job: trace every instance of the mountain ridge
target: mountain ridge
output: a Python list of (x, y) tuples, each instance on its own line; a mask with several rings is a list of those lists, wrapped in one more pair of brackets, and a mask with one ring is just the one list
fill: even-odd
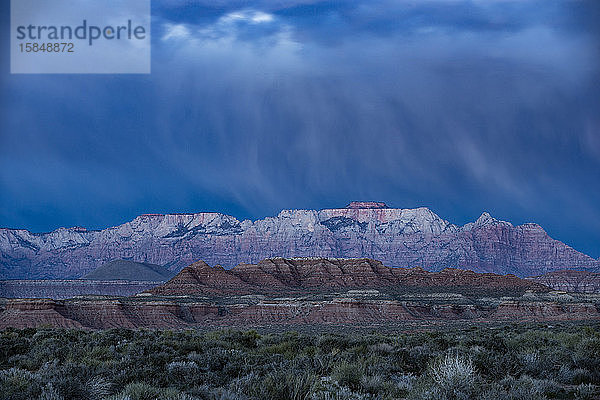
[(76, 278), (115, 258), (120, 258), (162, 265), (176, 272), (199, 259), (229, 267), (243, 263), (256, 263), (262, 259), (276, 256), (287, 257), (313, 256), (358, 258), (364, 257), (382, 260), (387, 265), (398, 267), (420, 267), (435, 271), (448, 267), (522, 276), (540, 275), (554, 270), (567, 269), (591, 270), (600, 267), (600, 262), (550, 237), (539, 225), (530, 223), (516, 226), (494, 218), (484, 212), (476, 221), (460, 226), (443, 219), (426, 207), (411, 209), (390, 208), (381, 203), (352, 203), (345, 208), (316, 210), (283, 210), (276, 216), (255, 220), (239, 220), (232, 216), (215, 212), (164, 214), (143, 214), (126, 223), (101, 230), (86, 230), (80, 227), (58, 229), (48, 233), (38, 234), (22, 229), (0, 228), (0, 275), (3, 279)]
[(262, 260), (255, 264), (240, 264), (227, 271), (219, 265), (212, 267), (203, 261), (198, 261), (184, 268), (174, 277), (165, 283), (148, 290), (147, 293), (164, 296), (188, 296), (267, 295), (279, 294), (287, 296), (317, 292), (332, 292), (352, 289), (359, 290), (370, 289), (394, 291), (416, 288), (453, 289), (461, 288), (471, 293), (477, 290), (490, 290), (549, 292), (549, 287), (534, 281), (521, 279), (513, 275), (502, 275), (449, 268), (436, 272), (429, 272), (419, 268), (394, 268), (385, 266), (379, 261), (366, 258), (352, 259), (310, 257), (300, 258), (285, 258), (277, 257)]

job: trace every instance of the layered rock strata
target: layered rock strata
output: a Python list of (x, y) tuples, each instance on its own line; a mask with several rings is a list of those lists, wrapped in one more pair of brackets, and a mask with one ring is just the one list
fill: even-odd
[(173, 278), (164, 284), (150, 289), (148, 293), (165, 296), (181, 295), (208, 296), (220, 295), (273, 294), (330, 293), (335, 291), (354, 289), (378, 289), (390, 292), (398, 292), (410, 288), (451, 289), (465, 291), (490, 291), (523, 292), (527, 290), (542, 292), (549, 291), (547, 287), (535, 282), (521, 279), (513, 275), (501, 275), (454, 269), (445, 269), (439, 272), (429, 272), (419, 268), (393, 268), (384, 266), (379, 260), (363, 259), (293, 258), (295, 259), (272, 258), (263, 260), (256, 264), (240, 264), (230, 270), (226, 270), (220, 266), (210, 267), (207, 263), (200, 261), (186, 267)]
[(433, 302), (426, 299), (398, 300), (386, 300), (350, 297), (346, 296), (319, 301), (298, 298), (284, 299), (229, 299), (231, 303), (223, 304), (215, 301), (175, 299), (166, 300), (114, 299), (101, 300), (97, 299), (58, 300), (38, 299), (13, 299), (0, 302), (0, 329), (11, 327), (21, 328), (48, 325), (56, 327), (104, 329), (119, 327), (126, 328), (189, 328), (231, 326), (327, 325), (379, 326), (386, 325), (399, 327), (418, 326), (426, 327), (434, 323), (478, 323), (600, 320), (600, 314), (596, 303), (573, 300), (568, 302), (552, 301), (530, 301), (522, 299), (502, 299), (488, 304), (482, 299), (475, 303), (456, 302), (447, 299)]
[(569, 292), (590, 293), (600, 293), (600, 273), (596, 273), (585, 271), (562, 270), (549, 273), (539, 276), (527, 278), (528, 279), (550, 287), (556, 290), (560, 290)]

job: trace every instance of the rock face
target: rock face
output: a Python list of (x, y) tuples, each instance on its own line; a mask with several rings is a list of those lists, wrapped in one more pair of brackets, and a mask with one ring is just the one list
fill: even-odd
[(215, 213), (173, 214), (146, 214), (122, 225), (98, 231), (88, 231), (82, 228), (61, 228), (49, 233), (38, 234), (19, 229), (0, 229), (0, 277), (6, 279), (69, 279), (81, 277), (108, 261), (118, 258), (162, 265), (176, 272), (199, 259), (229, 267), (242, 263), (255, 263), (267, 257), (367, 257), (381, 260), (385, 265), (397, 267), (420, 267), (437, 272), (448, 267), (521, 276), (531, 276), (562, 269), (591, 269), (599, 267), (599, 262), (549, 237), (541, 227), (535, 224), (516, 226), (493, 218), (485, 212), (475, 223), (458, 226), (442, 219), (427, 208), (407, 209), (387, 208), (383, 203), (353, 202), (347, 208), (318, 210), (283, 210), (277, 216), (255, 221), (240, 221), (231, 216)]
[(600, 273), (595, 273), (587, 271), (583, 271), (561, 270), (534, 277), (528, 278), (527, 279), (537, 282), (557, 290), (572, 292), (587, 293), (600, 293)]
[(368, 259), (347, 259), (301, 258), (293, 259), (274, 258), (263, 260), (256, 264), (240, 264), (230, 270), (226, 270), (219, 266), (211, 267), (201, 260), (185, 268), (171, 280), (162, 285), (150, 289), (148, 293), (164, 296), (183, 295), (205, 296), (242, 295), (271, 295), (275, 294), (294, 295), (319, 292), (324, 293), (353, 289), (378, 289), (397, 292), (407, 288), (415, 288), (450, 289), (464, 291), (490, 291), (523, 292), (527, 290), (541, 292), (549, 291), (548, 287), (510, 275), (504, 276), (488, 273), (477, 273), (470, 271), (454, 269), (445, 269), (439, 272), (428, 272), (420, 268), (407, 269), (386, 267), (379, 261)]

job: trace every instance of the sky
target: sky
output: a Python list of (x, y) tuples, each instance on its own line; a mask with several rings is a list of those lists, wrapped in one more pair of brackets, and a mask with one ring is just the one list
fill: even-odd
[[(8, 57), (2, 57), (0, 71), (0, 226), (43, 232), (67, 225), (97, 229), (121, 224), (143, 213), (218, 211), (246, 220), (276, 215), (281, 209), (316, 209), (342, 207), (354, 200), (382, 201), (397, 208), (428, 207), (443, 218), (460, 225), (474, 220), (484, 211), (515, 224), (538, 222), (553, 237), (595, 258), (600, 257), (600, 3), (593, 0), (527, 0), (263, 1), (153, 0), (151, 75), (10, 75)], [(10, 26), (8, 2), (1, 2), (0, 17), (4, 27)], [(9, 35), (2, 35), (1, 52), (9, 54)]]

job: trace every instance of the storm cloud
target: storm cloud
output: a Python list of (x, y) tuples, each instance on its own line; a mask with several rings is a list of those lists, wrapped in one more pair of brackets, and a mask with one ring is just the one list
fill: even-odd
[(459, 224), (475, 220), (483, 210), (515, 223), (539, 222), (553, 237), (595, 257), (600, 257), (600, 116), (598, 6), (591, 1), (430, 1), (334, 2), (153, 2), (152, 75), (11, 76), (3, 66), (0, 131), (0, 225), (42, 231), (75, 224), (95, 228), (118, 224), (145, 212), (221, 211), (242, 218), (263, 218), (285, 208), (321, 208), (342, 206), (352, 200), (379, 200), (395, 207), (428, 206), (440, 216)]

